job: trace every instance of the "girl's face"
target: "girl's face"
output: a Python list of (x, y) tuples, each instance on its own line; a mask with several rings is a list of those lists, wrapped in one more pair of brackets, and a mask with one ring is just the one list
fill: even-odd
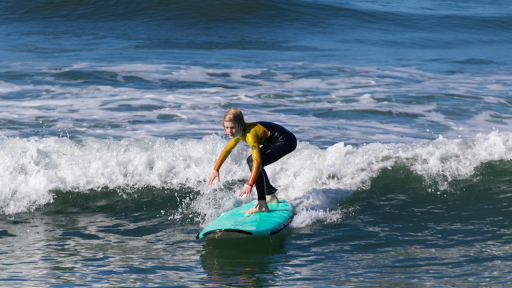
[(226, 133), (230, 138), (234, 138), (239, 136), (241, 135), (241, 131), (239, 128), (235, 123), (231, 122), (224, 122), (224, 129)]

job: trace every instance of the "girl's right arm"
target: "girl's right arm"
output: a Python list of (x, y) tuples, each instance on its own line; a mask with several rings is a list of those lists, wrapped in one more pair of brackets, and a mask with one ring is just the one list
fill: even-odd
[(217, 178), (219, 183), (220, 182), (220, 178), (219, 173), (220, 168), (232, 151), (240, 141), (241, 139), (238, 137), (231, 139), (229, 143), (227, 145), (223, 150), (220, 155), (214, 168), (214, 170), (211, 174), (208, 180), (208, 185), (212, 184), (215, 178)]
[(214, 170), (211, 174), (208, 181), (208, 185), (211, 185), (216, 177), (218, 180), (219, 183), (220, 181), (220, 179), (219, 172)]

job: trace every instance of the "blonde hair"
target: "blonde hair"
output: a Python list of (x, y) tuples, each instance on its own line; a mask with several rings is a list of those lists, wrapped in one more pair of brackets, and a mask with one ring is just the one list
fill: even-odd
[(232, 108), (227, 109), (229, 110), (225, 113), (223, 120), (223, 125), (224, 129), (224, 122), (232, 122), (236, 125), (237, 125), (240, 130), (244, 129), (246, 124), (243, 116), (242, 111), (237, 108), (232, 107)]

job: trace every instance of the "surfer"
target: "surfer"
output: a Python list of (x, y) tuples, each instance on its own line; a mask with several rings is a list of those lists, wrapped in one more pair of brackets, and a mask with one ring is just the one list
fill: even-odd
[(212, 173), (207, 181), (210, 186), (216, 177), (220, 183), (219, 169), (232, 151), (241, 140), (245, 141), (251, 149), (251, 156), (247, 157), (247, 161), (251, 174), (248, 182), (239, 195), (248, 197), (252, 191), (252, 187), (256, 185), (258, 200), (255, 206), (244, 213), (265, 212), (269, 211), (267, 203), (276, 203), (279, 201), (275, 194), (277, 189), (272, 186), (266, 173), (264, 167), (273, 163), (294, 150), (295, 150), (297, 143), (295, 135), (285, 128), (277, 124), (269, 122), (263, 122), (245, 123), (242, 112), (236, 108), (229, 108), (223, 119), (223, 126), (225, 132), (231, 139), (220, 155)]

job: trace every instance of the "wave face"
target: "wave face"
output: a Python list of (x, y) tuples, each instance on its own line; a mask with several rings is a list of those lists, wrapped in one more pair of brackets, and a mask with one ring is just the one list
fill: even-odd
[[(360, 23), (370, 23), (380, 21), (385, 24), (394, 22), (401, 17), (407, 20), (410, 14), (434, 16), (431, 23), (437, 23), (446, 15), (456, 16), (455, 19), (446, 20), (446, 23), (458, 24), (461, 18), (470, 21), (480, 21), (479, 25), (471, 28), (505, 29), (510, 20), (506, 17), (499, 17), (504, 12), (503, 8), (508, 8), (506, 1), (495, 1), (493, 5), (483, 9), (478, 1), (468, 1), (463, 4), (452, 3), (444, 6), (442, 14), (432, 8), (436, 1), (426, 1), (423, 5), (414, 7), (416, 3), (412, 4), (385, 1), (370, 3), (363, 3), (353, 4), (341, 1), (292, 1), (288, 2), (276, 1), (206, 1), (202, 0), (186, 1), (143, 0), (119, 1), (84, 0), (66, 1), (59, 0), (29, 1), (23, 2), (8, 0), (2, 3), (2, 13), (8, 20), (21, 21), (30, 21), (43, 19), (64, 20), (86, 20), (107, 22), (112, 21), (177, 21), (200, 22), (230, 22), (234, 24), (247, 23), (270, 23), (313, 22), (321, 24), (340, 20), (335, 17), (345, 16), (344, 22), (353, 19), (359, 19)], [(411, 26), (417, 23), (406, 24)]]
[[(0, 157), (2, 174), (0, 184), (3, 188), (0, 208), (3, 214), (25, 212), (41, 208), (63, 211), (77, 209), (84, 212), (115, 206), (111, 212), (134, 209), (134, 213), (142, 206), (165, 211), (178, 222), (196, 215), (201, 224), (207, 223), (223, 212), (242, 203), (237, 194), (247, 180), (248, 174), (245, 162), (248, 152), (245, 147), (237, 147), (221, 170), (222, 183), (209, 186), (204, 182), (226, 141), (214, 135), (201, 139), (166, 140), (162, 138), (139, 140), (104, 140), (92, 138), (73, 140), (52, 137), (43, 139), (4, 138), (1, 142)], [(455, 195), (469, 193), (469, 197), (509, 197), (510, 190), (488, 184), (500, 178), (500, 187), (506, 187), (511, 179), (508, 175), (512, 158), (512, 134), (494, 132), (488, 135), (479, 135), (473, 139), (453, 140), (440, 139), (422, 144), (371, 144), (357, 148), (343, 143), (338, 143), (325, 149), (301, 142), (295, 152), (266, 168), (275, 186), (279, 188), (279, 196), (289, 200), (295, 207), (297, 215), (293, 223), (295, 227), (303, 227), (318, 221), (336, 222), (353, 213), (354, 206), (343, 207), (343, 201), (354, 194), (367, 193), (376, 187), (386, 187), (375, 195), (405, 191), (409, 196), (425, 195), (451, 197)], [(471, 192), (464, 192), (466, 187), (473, 187)]]

